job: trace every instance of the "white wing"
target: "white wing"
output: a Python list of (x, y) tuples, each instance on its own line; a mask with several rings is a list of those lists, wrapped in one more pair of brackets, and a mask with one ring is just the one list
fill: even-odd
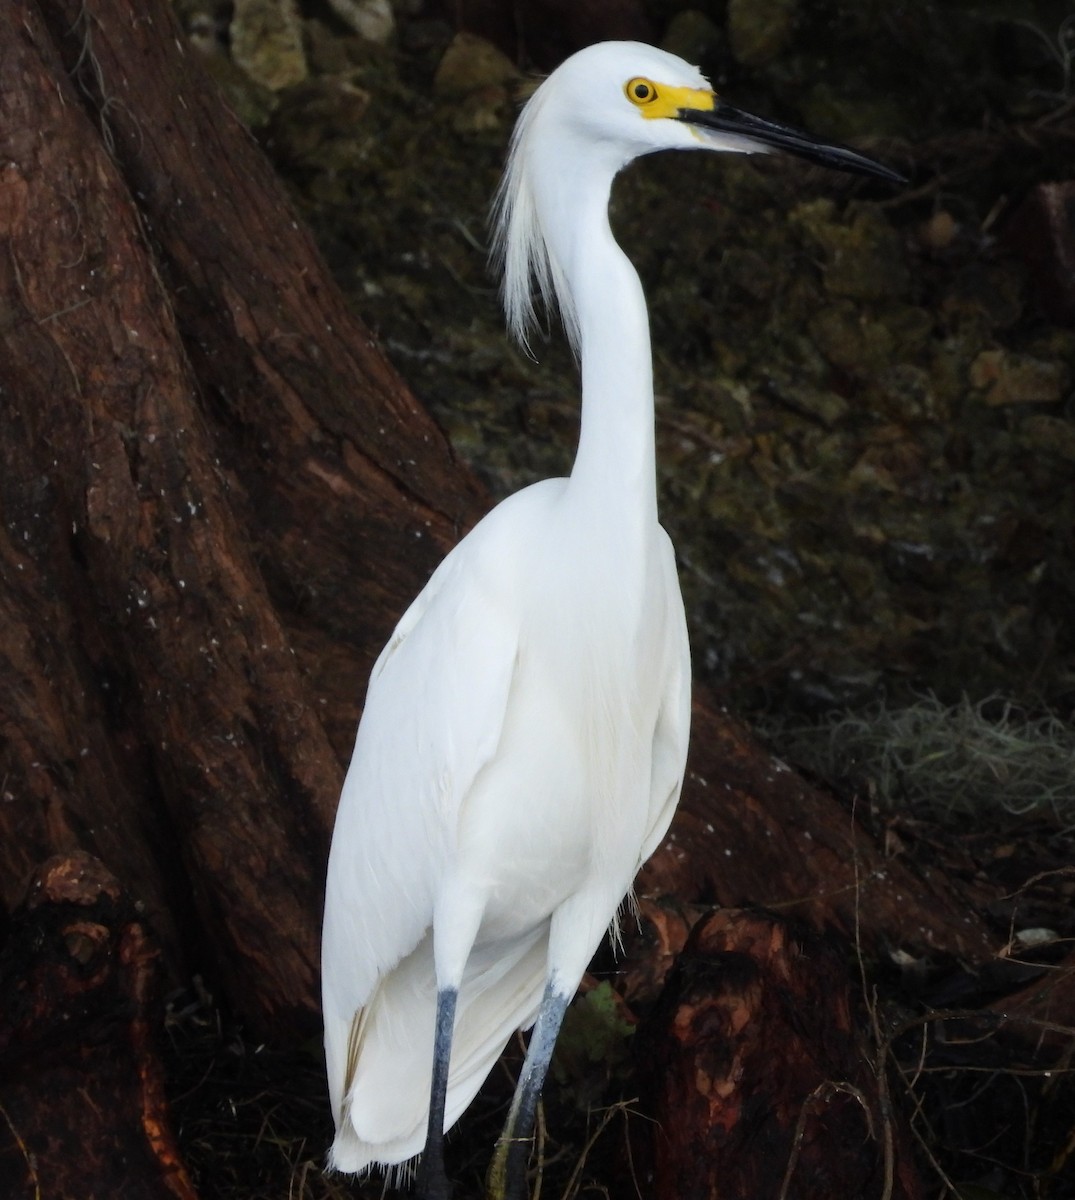
[[(391, 1021), (415, 1025), (403, 1038), (423, 1061), (425, 1076), (420, 1095), (397, 1098), (405, 1108), (426, 1103), (433, 1020), (432, 957), (425, 944), (433, 919), (433, 904), (454, 852), (459, 810), (480, 771), (497, 753), (517, 665), (520, 608), (513, 590), (527, 547), (526, 532), (562, 490), (563, 480), (549, 480), (519, 492), (495, 508), (446, 558), (401, 620), (374, 667), (354, 751), (338, 810), (329, 863), (322, 947), (322, 986), (329, 1085), (337, 1128), (350, 1126), (343, 1113), (359, 1050), (367, 1034), (366, 1006), (392, 1008)], [(502, 984), (516, 999), (516, 1025), (539, 999), (544, 960), (536, 947), (519, 946), (518, 975)], [(349, 1149), (338, 1141), (334, 1156), (342, 1168)], [(383, 1007), (378, 1000), (389, 985), (396, 999)], [(404, 1092), (402, 1067), (388, 1077)], [(483, 1045), (476, 1061), (500, 1051)]]
[(671, 541), (665, 535), (662, 539), (662, 566), (670, 581), (667, 593), (675, 608), (668, 621), (668, 667), (654, 734), (651, 770), (651, 822), (640, 853), (639, 866), (655, 851), (667, 832), (676, 808), (682, 788), (688, 744), (691, 709), (691, 676), (688, 634)]
[(323, 1000), (327, 1055), (334, 1112), (339, 1118), (348, 1070), (348, 1047), (355, 1015), (368, 1001), (380, 979), (413, 950), (432, 923), (433, 901), (454, 846), (456, 814), (477, 773), (496, 751), (516, 662), (517, 626), (497, 600), (496, 580), (482, 573), (487, 561), (481, 524), (445, 560), (400, 622), (374, 667), (353, 756), (340, 801), (329, 864), (322, 952)]

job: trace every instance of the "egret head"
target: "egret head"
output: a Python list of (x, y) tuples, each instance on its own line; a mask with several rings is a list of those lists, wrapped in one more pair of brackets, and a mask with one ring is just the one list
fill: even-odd
[(577, 338), (565, 276), (564, 242), (584, 226), (575, 219), (578, 207), (594, 201), (604, 207), (614, 174), (636, 157), (663, 149), (706, 150), (743, 153), (785, 152), (834, 169), (878, 176), (894, 184), (904, 181), (897, 173), (854, 150), (736, 109), (718, 96), (698, 69), (669, 53), (641, 43), (607, 41), (583, 49), (561, 64), (532, 95), (517, 123), (506, 170), (494, 204), (494, 256), (504, 272), (504, 296), (509, 328), (523, 343), (534, 316), (530, 285), (533, 278), (546, 305), (557, 299), (570, 337)]
[(520, 121), (519, 137), (540, 139), (543, 129), (555, 128), (559, 146), (599, 153), (602, 159), (620, 166), (642, 154), (665, 148), (698, 148), (699, 144), (678, 117), (679, 109), (704, 107), (714, 93), (700, 71), (673, 55), (642, 43), (606, 42), (590, 46), (567, 59), (538, 87)]

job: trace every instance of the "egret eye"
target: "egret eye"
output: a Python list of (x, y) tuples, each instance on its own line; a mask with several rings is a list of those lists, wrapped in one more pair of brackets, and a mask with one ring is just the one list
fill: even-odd
[(642, 78), (635, 78), (628, 82), (625, 88), (625, 92), (629, 100), (636, 105), (642, 106), (650, 104), (657, 99), (657, 90), (655, 85), (649, 80)]

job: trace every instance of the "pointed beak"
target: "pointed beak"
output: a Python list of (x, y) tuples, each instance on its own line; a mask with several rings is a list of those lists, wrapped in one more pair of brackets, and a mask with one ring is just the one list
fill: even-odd
[(908, 183), (905, 177), (881, 163), (840, 144), (826, 142), (802, 131), (743, 112), (715, 96), (711, 110), (680, 108), (678, 119), (699, 129), (704, 138), (704, 130), (711, 130), (743, 143), (743, 149), (772, 149), (779, 150), (832, 169), (875, 176), (894, 184)]

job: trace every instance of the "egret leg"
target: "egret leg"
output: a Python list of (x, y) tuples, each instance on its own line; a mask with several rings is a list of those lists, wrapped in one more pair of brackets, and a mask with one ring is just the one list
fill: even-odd
[(527, 1200), (526, 1174), (538, 1100), (547, 1074), (557, 1038), (571, 995), (559, 992), (550, 981), (546, 987), (504, 1129), (498, 1141), (487, 1179), (486, 1191), (488, 1200)]
[(444, 1120), (451, 1048), (458, 992), (453, 988), (438, 989), (437, 1000), (433, 1066), (426, 1142), (417, 1175), (417, 1194), (420, 1200), (450, 1200), (451, 1190), (444, 1163)]

